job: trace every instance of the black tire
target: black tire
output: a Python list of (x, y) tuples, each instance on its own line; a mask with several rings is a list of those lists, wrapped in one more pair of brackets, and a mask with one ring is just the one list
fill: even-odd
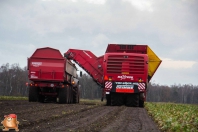
[(111, 105), (114, 106), (120, 106), (124, 104), (124, 101), (123, 94), (119, 93), (111, 93)]
[(68, 86), (66, 89), (67, 92), (66, 97), (66, 103), (69, 104), (70, 102), (70, 90)]
[(106, 94), (106, 105), (109, 106), (111, 105), (111, 94)]
[(38, 102), (39, 98), (38, 87), (32, 86), (30, 86), (29, 89), (29, 102)]
[(139, 105), (139, 94), (134, 93), (132, 94), (126, 94), (126, 106), (131, 107), (138, 107)]
[(140, 107), (144, 108), (144, 100), (139, 100), (139, 107)]
[(70, 103), (73, 103), (73, 87), (71, 85), (69, 89), (70, 90), (69, 94), (70, 92)]
[(79, 92), (78, 87), (74, 87), (73, 90), (73, 103), (79, 103)]
[(68, 88), (64, 87), (65, 88), (60, 88), (58, 94), (58, 99), (59, 103), (68, 103), (68, 91), (67, 93), (68, 89), (67, 91)]
[(46, 96), (40, 95), (39, 96), (39, 102), (44, 103), (45, 97)]
[(78, 91), (77, 99), (76, 103), (79, 103), (80, 101), (80, 93)]

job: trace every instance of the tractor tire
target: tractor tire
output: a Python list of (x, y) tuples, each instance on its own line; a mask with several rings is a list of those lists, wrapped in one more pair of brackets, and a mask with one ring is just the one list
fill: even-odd
[(30, 86), (29, 89), (29, 102), (35, 102), (39, 101), (39, 98), (38, 87)]
[(70, 102), (70, 92), (69, 87), (66, 87), (67, 94), (65, 95), (67, 96), (66, 99), (66, 103), (69, 104)]
[(111, 105), (111, 94), (106, 94), (106, 105), (109, 106)]
[(68, 91), (66, 87), (62, 88), (60, 88), (58, 92), (58, 102), (61, 103), (68, 103), (68, 92), (66, 91)]
[(39, 102), (44, 103), (45, 99), (45, 96), (41, 95), (39, 95)]
[(139, 100), (139, 107), (140, 107), (144, 108), (144, 100)]
[(138, 107), (139, 105), (139, 94), (133, 93), (135, 94), (127, 94), (126, 99), (126, 106), (131, 107)]
[(143, 109), (144, 105), (144, 98), (145, 98), (143, 93), (140, 93), (139, 96), (139, 107), (142, 107)]
[(74, 87), (73, 90), (74, 88), (73, 93), (73, 103), (79, 103), (79, 92), (78, 87)]
[(120, 93), (110, 93), (112, 94), (111, 97), (111, 105), (114, 106), (120, 106), (124, 104), (124, 102), (123, 95)]
[(73, 87), (71, 86), (69, 87), (70, 93), (69, 91), (70, 95), (70, 103), (73, 103)]

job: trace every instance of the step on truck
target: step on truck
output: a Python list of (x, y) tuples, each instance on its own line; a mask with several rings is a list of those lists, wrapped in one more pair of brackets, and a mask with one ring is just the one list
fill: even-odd
[(28, 84), (29, 88), (29, 102), (40, 102), (51, 101), (55, 101), (59, 103), (79, 103), (79, 81), (77, 78), (77, 69), (75, 65), (69, 60), (61, 55), (60, 51), (56, 49), (48, 47), (44, 47), (46, 48), (40, 48), (35, 51), (29, 59), (28, 57), (28, 76), (31, 83)]
[(157, 56), (150, 48), (148, 45), (118, 44), (108, 44), (105, 54), (97, 58), (92, 52), (87, 50), (70, 49), (63, 55), (70, 60), (72, 60), (81, 67), (92, 77), (95, 82), (103, 88), (103, 92), (102, 101), (105, 96), (107, 101), (106, 100), (107, 105), (118, 106), (124, 105), (129, 106), (140, 107), (144, 107), (144, 103), (146, 99), (147, 86), (149, 82), (160, 65), (161, 61)]

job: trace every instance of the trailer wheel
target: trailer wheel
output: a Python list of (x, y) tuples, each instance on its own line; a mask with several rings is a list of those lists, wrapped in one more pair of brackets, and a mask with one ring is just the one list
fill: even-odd
[(73, 87), (71, 85), (69, 88), (69, 94), (70, 92), (69, 98), (70, 96), (70, 102), (68, 103), (73, 103)]
[(79, 91), (77, 95), (77, 99), (76, 103), (79, 103), (80, 101), (80, 97), (79, 93), (80, 95)]
[(61, 88), (59, 89), (58, 98), (58, 102), (61, 103), (68, 103), (68, 95), (67, 88)]
[(29, 89), (29, 102), (37, 102), (39, 98), (38, 87), (32, 86), (30, 86)]
[(139, 94), (133, 93), (135, 94), (127, 94), (126, 99), (126, 106), (133, 107), (138, 107), (139, 105)]
[(69, 104), (70, 102), (70, 90), (68, 86), (66, 89), (67, 92), (66, 97), (66, 103)]
[(73, 103), (79, 103), (79, 92), (78, 87), (74, 87), (73, 90)]

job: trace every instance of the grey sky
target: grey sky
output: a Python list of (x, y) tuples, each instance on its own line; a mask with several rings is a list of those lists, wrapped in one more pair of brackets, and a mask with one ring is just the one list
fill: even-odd
[(62, 53), (66, 52), (69, 48), (85, 49), (91, 51), (98, 56), (103, 55), (106, 49), (108, 43), (135, 44), (145, 44), (150, 46), (150, 47), (163, 61), (157, 72), (152, 79), (152, 82), (169, 85), (178, 84), (190, 84), (198, 85), (198, 14), (198, 1), (196, 0), (55, 0), (36, 0), (32, 1), (22, 0), (0, 0), (0, 65), (7, 63), (18, 63), (22, 67), (26, 66), (27, 61), (27, 57), (30, 57), (36, 48), (47, 47), (51, 47), (59, 49)]

